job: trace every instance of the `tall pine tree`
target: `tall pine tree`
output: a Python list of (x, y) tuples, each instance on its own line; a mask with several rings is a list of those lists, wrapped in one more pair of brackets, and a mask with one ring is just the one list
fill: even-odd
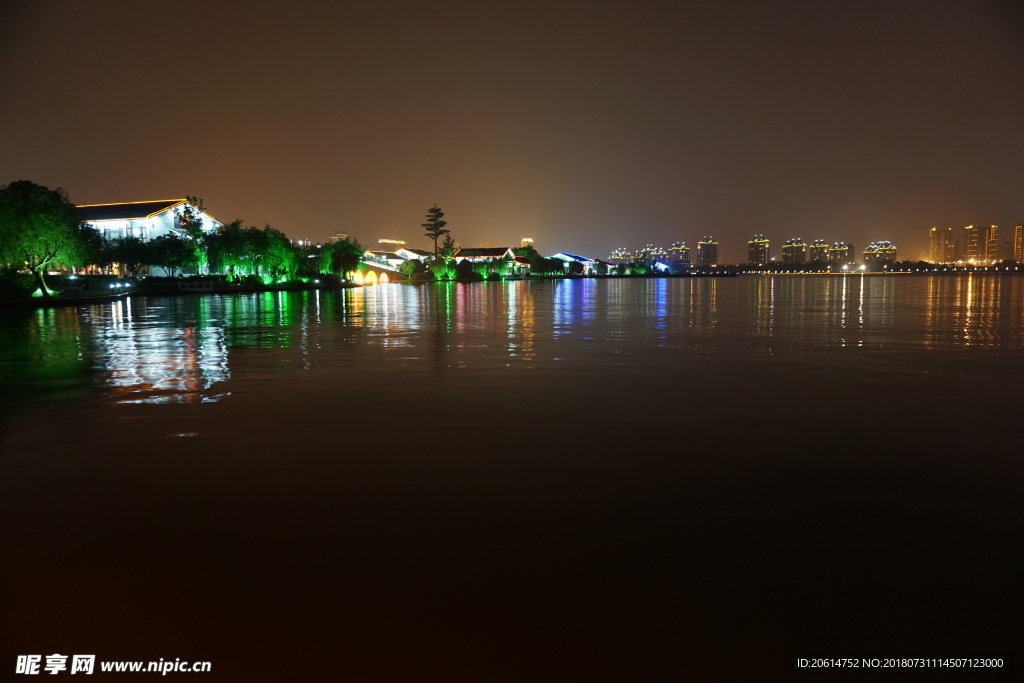
[(443, 220), (444, 213), (436, 204), (426, 213), (427, 222), (421, 225), (427, 231), (425, 236), (433, 240), (434, 244), (434, 255), (436, 259), (438, 255), (438, 238), (447, 235), (451, 232), (445, 228), (447, 222)]

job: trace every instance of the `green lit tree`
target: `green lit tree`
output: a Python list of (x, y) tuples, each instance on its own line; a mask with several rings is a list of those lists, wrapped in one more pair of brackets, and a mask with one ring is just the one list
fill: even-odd
[(263, 259), (266, 265), (268, 275), (273, 278), (288, 280), (294, 279), (300, 266), (299, 255), (295, 247), (286, 235), (266, 224), (262, 230), (264, 246)]
[(193, 252), (193, 257), (187, 267), (194, 267), (197, 273), (208, 260), (206, 249), (207, 240), (203, 228), (204, 222), (202, 215), (205, 211), (205, 206), (202, 199), (194, 196), (186, 196), (186, 203), (174, 211), (177, 226), (181, 233), (188, 238)]
[(69, 200), (66, 192), (60, 188), (52, 190), (29, 181), (16, 181), (0, 187), (0, 262), (21, 265), (32, 275), (41, 296), (48, 297), (54, 295), (46, 284), (44, 275), (49, 268), (58, 264), (73, 266), (83, 265), (86, 257), (89, 226), (81, 224), (76, 208)]
[(427, 270), (425, 264), (421, 261), (417, 259), (409, 259), (401, 264), (399, 271), (409, 279), (416, 279)]
[(450, 235), (446, 235), (442, 244), (438, 250), (438, 255), (444, 260), (449, 261), (454, 258), (455, 254), (458, 252), (458, 248), (455, 242)]
[(421, 225), (426, 231), (425, 236), (433, 240), (435, 258), (439, 256), (438, 241), (441, 237), (451, 232), (445, 228), (447, 221), (443, 220), (444, 214), (442, 210), (435, 204), (426, 214), (427, 222)]
[(359, 242), (351, 238), (347, 237), (323, 246), (321, 250), (321, 272), (338, 275), (345, 278), (347, 274), (356, 270), (359, 264), (365, 249)]

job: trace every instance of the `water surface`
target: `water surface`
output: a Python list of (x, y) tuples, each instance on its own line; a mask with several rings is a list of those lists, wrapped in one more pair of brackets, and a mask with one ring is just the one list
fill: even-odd
[(129, 299), (74, 308), (5, 312), (2, 325), (4, 536), (9, 640), (25, 652), (96, 651), (105, 658), (208, 658), (227, 680), (335, 679), (378, 680), (674, 680), (691, 676), (787, 674), (801, 656), (1008, 656), (1019, 599), (1006, 599), (1020, 560), (1019, 376), (1024, 363), (1024, 279), (1011, 276), (811, 276), (398, 285), (342, 291)]

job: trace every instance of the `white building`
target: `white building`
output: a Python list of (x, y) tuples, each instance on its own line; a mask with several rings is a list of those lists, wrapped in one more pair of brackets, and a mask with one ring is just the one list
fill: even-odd
[(608, 266), (609, 264), (598, 259), (577, 255), (560, 252), (553, 255), (552, 258), (561, 260), (565, 262), (567, 268), (569, 263), (579, 263), (582, 267), (583, 274), (588, 275), (594, 275), (598, 273), (598, 269), (601, 264)]
[(207, 232), (216, 232), (222, 224), (213, 217), (192, 205), (185, 199), (172, 199), (168, 200), (88, 205), (81, 205), (77, 207), (82, 221), (87, 222), (100, 231), (104, 238), (111, 239), (126, 237), (137, 237), (143, 240), (150, 240), (165, 234), (183, 234), (184, 230), (179, 223), (176, 213), (180, 213), (187, 207), (191, 208), (192, 214), (202, 220), (202, 231)]

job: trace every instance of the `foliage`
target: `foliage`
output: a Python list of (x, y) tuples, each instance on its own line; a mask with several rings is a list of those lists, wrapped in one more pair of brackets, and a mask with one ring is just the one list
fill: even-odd
[(72, 266), (84, 264), (89, 229), (80, 223), (76, 207), (69, 200), (66, 192), (60, 188), (52, 190), (29, 181), (16, 181), (0, 187), (0, 263), (22, 264), (32, 274), (42, 296), (51, 296), (52, 292), (45, 282), (44, 275), (49, 266), (58, 262)]
[(452, 261), (441, 259), (433, 259), (428, 266), (435, 279), (441, 281), (454, 279), (456, 275), (456, 271)]
[(323, 245), (320, 254), (320, 272), (334, 274), (346, 277), (347, 273), (355, 271), (359, 265), (363, 253), (365, 249), (359, 242), (349, 237)]
[(280, 280), (289, 280), (294, 279), (300, 266), (298, 254), (294, 246), (284, 233), (265, 225), (262, 231), (262, 240), (265, 244), (264, 259), (266, 266), (266, 274), (273, 278)]
[(129, 236), (115, 239), (110, 242), (109, 251), (111, 261), (122, 264), (130, 277), (135, 277), (143, 264), (149, 264), (153, 250), (150, 244), (135, 236)]
[(562, 275), (565, 271), (565, 262), (560, 259), (552, 258), (543, 258), (538, 262), (535, 263), (531, 262), (531, 272), (536, 274), (553, 275)]
[(487, 272), (481, 273), (478, 266), (483, 264), (475, 264), (467, 260), (463, 260), (455, 266), (455, 277), (459, 280), (482, 280)]
[(32, 274), (27, 272), (21, 271), (14, 267), (9, 265), (0, 265), (0, 297), (21, 298), (29, 296), (36, 287), (36, 282)]
[(399, 271), (409, 279), (416, 279), (427, 271), (427, 267), (423, 262), (417, 259), (410, 259), (401, 264)]
[(446, 260), (451, 260), (459, 250), (455, 242), (450, 235), (446, 235), (442, 244), (438, 251), (438, 256)]
[(106, 268), (113, 264), (113, 254), (110, 242), (103, 237), (100, 231), (87, 224), (82, 224), (80, 233), (83, 241), (83, 264)]
[(425, 236), (433, 240), (435, 257), (440, 256), (438, 245), (438, 239), (443, 236), (450, 234), (450, 230), (444, 229), (448, 222), (443, 220), (444, 213), (436, 204), (426, 213), (427, 222), (421, 225), (426, 231)]
[(173, 277), (187, 267), (194, 264), (194, 252), (193, 245), (190, 239), (176, 234), (166, 234), (149, 241), (150, 249), (149, 265), (163, 268)]
[(187, 267), (192, 267), (198, 271), (208, 260), (206, 249), (206, 235), (203, 230), (203, 222), (202, 214), (206, 212), (203, 200), (194, 196), (186, 196), (186, 203), (174, 211), (176, 222), (181, 233), (188, 238), (193, 254)]

